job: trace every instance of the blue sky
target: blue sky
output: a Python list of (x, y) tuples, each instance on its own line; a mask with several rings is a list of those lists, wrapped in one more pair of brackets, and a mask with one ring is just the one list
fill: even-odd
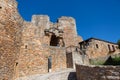
[(77, 27), (78, 35), (82, 36), (84, 40), (91, 37), (99, 38), (105, 40), (113, 42), (117, 42), (118, 39), (120, 39), (120, 0), (17, 0), (18, 2), (18, 9), (21, 15), (25, 20), (30, 21), (33, 14), (44, 14), (50, 16), (51, 21), (54, 22), (60, 17), (63, 16), (70, 16), (75, 18), (76, 19), (76, 23)]

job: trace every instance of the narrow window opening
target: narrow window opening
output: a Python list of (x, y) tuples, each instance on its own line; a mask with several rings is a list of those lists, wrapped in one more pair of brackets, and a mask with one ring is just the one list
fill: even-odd
[(111, 50), (110, 45), (108, 45), (108, 48), (110, 52)]
[(48, 72), (51, 72), (52, 66), (52, 56), (49, 56), (48, 59)]
[(28, 48), (26, 44), (25, 47), (26, 50)]
[(16, 62), (16, 67), (18, 64), (18, 62)]
[(112, 45), (113, 51), (115, 51), (115, 49), (114, 45)]
[(0, 8), (1, 9), (2, 9), (1, 5)]
[(96, 48), (99, 48), (98, 44), (96, 44)]

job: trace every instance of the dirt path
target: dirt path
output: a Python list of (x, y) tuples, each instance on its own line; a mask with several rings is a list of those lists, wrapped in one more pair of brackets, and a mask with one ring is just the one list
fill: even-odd
[(15, 80), (76, 80), (75, 70), (71, 69), (65, 69), (67, 70), (62, 70), (57, 72), (53, 72), (45, 74), (38, 74), (24, 77), (22, 77), (18, 79)]

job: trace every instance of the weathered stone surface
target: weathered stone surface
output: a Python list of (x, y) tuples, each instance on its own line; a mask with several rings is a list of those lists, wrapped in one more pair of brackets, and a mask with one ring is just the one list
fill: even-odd
[(75, 65), (76, 63), (83, 64), (88, 64), (86, 65), (90, 64), (87, 62), (89, 62), (88, 57), (84, 54), (85, 53), (81, 51), (79, 47), (75, 46), (70, 46), (66, 48), (66, 52), (67, 62), (67, 67), (70, 68), (74, 68), (75, 70)]
[(16, 61), (18, 57), (20, 49), (21, 39), (22, 23), (23, 21), (20, 16), (18, 12), (17, 11), (17, 4), (15, 0), (0, 0), (0, 8), (1, 6), (0, 11), (0, 80), (13, 80), (13, 79), (15, 76), (16, 70), (15, 72)]
[(65, 44), (66, 47), (73, 45), (77, 45), (76, 40), (77, 36), (76, 27), (75, 19), (71, 17), (64, 17), (64, 16), (58, 19), (58, 28), (62, 28), (64, 32), (63, 37)]
[(90, 59), (102, 57), (108, 56), (109, 55), (118, 54), (120, 51), (118, 48), (118, 45), (114, 43), (102, 40), (93, 38), (87, 40), (86, 41), (80, 42), (80, 46), (81, 50), (83, 50), (89, 58)]
[[(106, 56), (107, 54), (108, 56), (108, 48), (106, 48), (106, 43), (98, 41), (91, 42), (89, 46), (86, 51), (86, 53), (89, 52), (86, 56), (85, 52), (80, 50), (78, 46), (78, 43), (82, 41), (81, 37), (77, 35), (75, 19), (71, 17), (66, 17), (64, 16), (58, 19), (56, 23), (52, 23), (47, 15), (33, 15), (32, 18), (31, 22), (24, 21), (20, 16), (17, 10), (17, 4), (15, 0), (0, 0), (0, 80), (13, 80), (16, 78), (33, 75), (37, 74), (41, 74), (50, 72), (54, 72), (68, 68), (68, 63), (72, 65), (73, 66), (70, 68), (75, 68), (75, 63), (85, 64), (88, 62), (87, 59), (100, 57), (102, 55)], [(63, 77), (58, 79), (60, 80), (66, 80), (69, 73), (65, 74), (60, 73)], [(95, 48), (94, 44), (100, 44), (98, 49)], [(48, 79), (53, 80), (58, 76), (52, 76), (54, 77), (52, 77)], [(111, 47), (114, 44), (110, 44)], [(73, 80), (70, 77), (69, 80)], [(116, 45), (113, 46), (117, 47)], [(70, 56), (66, 56), (69, 55), (70, 53)], [(118, 69), (120, 68), (115, 67)], [(118, 73), (114, 74), (117, 75)], [(107, 77), (111, 77), (111, 74), (110, 76)], [(64, 78), (65, 75), (65, 79)]]
[(53, 72), (57, 71), (61, 69), (66, 69), (67, 68), (66, 65), (66, 53), (65, 48), (54, 47), (50, 47), (50, 48), (49, 52), (51, 57), (52, 57), (52, 70)]
[(115, 66), (117, 67), (113, 66), (93, 66), (79, 65), (77, 63), (76, 68), (76, 70), (77, 80), (120, 80), (120, 66)]
[[(28, 22), (24, 21), (22, 33), (22, 38), (21, 43), (22, 43), (20, 51), (20, 54), (18, 60), (18, 65), (17, 69), (16, 69), (18, 73), (16, 74), (18, 78), (19, 77), (24, 76), (31, 75), (39, 73), (40, 74), (44, 73), (48, 73), (49, 70), (48, 65), (48, 59), (51, 55), (52, 59), (52, 64), (51, 68), (52, 72), (62, 69), (63, 69), (67, 68), (66, 59), (66, 48), (64, 48), (70, 45), (68, 44), (73, 45), (77, 45), (80, 39), (81, 42), (82, 40), (82, 38), (77, 36), (76, 30), (75, 21), (73, 18), (69, 17), (63, 17), (59, 18), (57, 23), (53, 23), (49, 21), (49, 17), (46, 15), (33, 15), (32, 18), (32, 22)], [(61, 27), (60, 25), (61, 23)]]

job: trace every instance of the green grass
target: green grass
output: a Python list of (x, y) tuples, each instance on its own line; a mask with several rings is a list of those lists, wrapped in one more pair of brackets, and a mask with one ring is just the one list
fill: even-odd
[(113, 57), (115, 58), (109, 57), (108, 60), (104, 61), (106, 62), (102, 61), (91, 61), (91, 64), (94, 65), (114, 65), (112, 66), (120, 65), (120, 57)]
[(112, 59), (114, 60), (112, 61), (120, 61), (120, 57), (116, 57)]
[(93, 61), (93, 59), (90, 63), (93, 65), (103, 65), (105, 63), (102, 61)]

